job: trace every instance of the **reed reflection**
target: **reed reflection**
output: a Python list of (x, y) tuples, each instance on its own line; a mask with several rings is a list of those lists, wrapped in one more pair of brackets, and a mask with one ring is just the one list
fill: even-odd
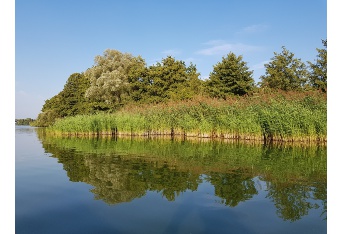
[(66, 138), (46, 136), (40, 129), (37, 133), (46, 151), (50, 153), (62, 163), (71, 181), (88, 183), (94, 187), (91, 191), (96, 198), (112, 205), (133, 200), (146, 195), (148, 191), (158, 192), (169, 201), (173, 201), (182, 193), (188, 191), (196, 191), (201, 183), (205, 180), (214, 186), (215, 195), (220, 198), (224, 205), (232, 207), (251, 199), (258, 194), (257, 186), (253, 178), (257, 178), (266, 182), (268, 191), (267, 198), (273, 202), (280, 218), (291, 221), (299, 220), (312, 209), (322, 209), (323, 219), (326, 219), (326, 194), (327, 190), (326, 181), (326, 148), (322, 146), (270, 146), (236, 143), (225, 143), (218, 141), (198, 142), (183, 140), (149, 139), (99, 138)]

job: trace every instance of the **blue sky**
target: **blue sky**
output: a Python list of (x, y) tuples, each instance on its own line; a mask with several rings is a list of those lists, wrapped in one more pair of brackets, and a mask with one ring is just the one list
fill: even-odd
[(257, 83), (260, 76), (264, 74), (264, 65), (274, 56), (274, 52), (280, 53), (283, 45), (304, 62), (309, 61), (313, 62), (317, 54), (316, 48), (323, 48), (321, 40), (327, 38), (327, 0), (290, 0), (284, 1), (262, 0), (214, 0), (208, 1), (176, 0), (172, 1), (150, 0), (145, 1), (131, 0), (119, 1), (97, 0), (49, 0), (15, 0), (15, 118), (36, 118), (40, 111), (44, 102), (60, 92), (71, 74), (77, 72), (82, 72), (93, 65), (95, 55), (101, 55), (107, 49), (113, 49), (143, 57), (149, 66), (170, 55), (187, 63), (195, 64), (203, 79), (207, 78), (215, 65), (231, 51), (237, 55), (241, 55), (249, 68), (254, 71), (254, 78)]

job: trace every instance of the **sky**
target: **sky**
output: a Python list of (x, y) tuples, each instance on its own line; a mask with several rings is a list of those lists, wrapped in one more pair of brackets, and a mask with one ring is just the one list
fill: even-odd
[(102, 55), (107, 48), (142, 57), (148, 66), (155, 64), (170, 55), (176, 59), (195, 64), (203, 79), (208, 78), (213, 66), (219, 62), (230, 52), (243, 56), (243, 60), (252, 71), (256, 83), (265, 72), (264, 65), (274, 56), (274, 52), (281, 53), (283, 46), (304, 62), (309, 61), (314, 62), (317, 55), (316, 48), (323, 48), (322, 39), (327, 39), (327, 0), (291, 0), (283, 1), (261, 0), (213, 0), (209, 1), (177, 0), (172, 1), (150, 0), (143, 1), (139, 0), (111, 1), (105, 0), (15, 0), (15, 118), (37, 118), (45, 101), (62, 91), (69, 76), (76, 72), (83, 72), (94, 64), (95, 56)]

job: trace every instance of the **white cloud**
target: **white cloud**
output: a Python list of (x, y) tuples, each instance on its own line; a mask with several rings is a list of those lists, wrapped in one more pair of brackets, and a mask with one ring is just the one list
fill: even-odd
[(225, 41), (219, 40), (214, 40), (206, 43), (204, 44), (209, 45), (211, 45), (211, 47), (197, 51), (196, 53), (198, 54), (205, 55), (221, 55), (226, 54), (230, 52), (242, 54), (241, 53), (247, 52), (260, 50), (261, 48), (257, 46), (248, 45), (240, 43), (226, 43)]
[(253, 25), (245, 27), (237, 33), (240, 34), (249, 34), (254, 33), (263, 32), (267, 30), (269, 26), (268, 25), (258, 24), (257, 25)]

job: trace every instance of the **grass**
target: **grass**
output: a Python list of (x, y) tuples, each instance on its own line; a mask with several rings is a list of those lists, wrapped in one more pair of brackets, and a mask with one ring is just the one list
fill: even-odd
[(327, 109), (326, 94), (311, 92), (282, 92), (269, 94), (261, 93), (245, 97), (232, 97), (226, 100), (221, 100), (199, 97), (187, 101), (162, 103), (154, 105), (128, 105), (113, 114), (100, 113), (95, 115), (79, 115), (58, 120), (54, 125), (48, 128), (50, 132), (59, 135), (137, 135), (141, 136), (178, 135), (189, 137), (198, 137), (255, 140), (291, 142), (289, 141), (313, 141), (326, 142), (327, 134)]

